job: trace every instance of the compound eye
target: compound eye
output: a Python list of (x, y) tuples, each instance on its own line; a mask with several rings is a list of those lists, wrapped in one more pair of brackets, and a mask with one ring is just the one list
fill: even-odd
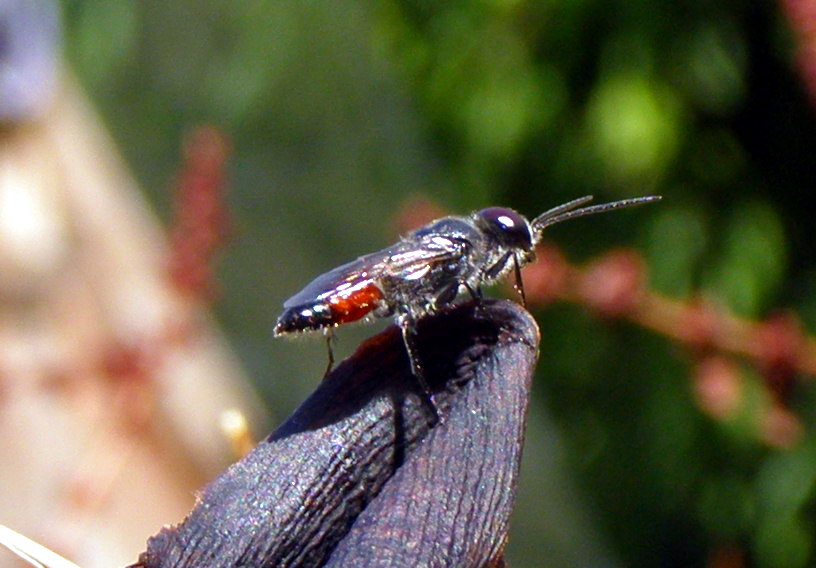
[(497, 207), (490, 207), (477, 212), (476, 216), (479, 224), (502, 243), (510, 246), (528, 249), (532, 247), (532, 237), (528, 221), (523, 216), (509, 208)]

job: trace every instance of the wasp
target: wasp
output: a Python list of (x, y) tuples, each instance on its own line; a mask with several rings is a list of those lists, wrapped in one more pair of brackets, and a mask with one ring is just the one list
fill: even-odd
[(273, 329), (276, 336), (315, 330), (326, 330), (329, 349), (328, 373), (332, 367), (331, 332), (336, 326), (372, 317), (394, 317), (401, 331), (413, 373), (430, 399), (430, 391), (423, 375), (415, 340), (416, 321), (456, 301), (460, 295), (466, 294), (478, 301), (482, 296), (482, 287), (493, 283), (512, 271), (522, 302), (526, 306), (520, 268), (535, 260), (534, 248), (542, 240), (544, 229), (566, 220), (643, 204), (659, 200), (661, 196), (646, 196), (583, 207), (592, 200), (594, 196), (585, 196), (550, 209), (530, 221), (515, 210), (503, 207), (489, 207), (465, 216), (449, 216), (434, 221), (410, 233), (391, 246), (359, 258), (320, 275), (284, 303), (284, 310)]

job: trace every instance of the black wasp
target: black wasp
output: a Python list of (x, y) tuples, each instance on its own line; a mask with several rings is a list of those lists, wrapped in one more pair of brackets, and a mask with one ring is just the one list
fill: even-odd
[[(275, 336), (321, 329), (330, 332), (334, 327), (370, 316), (379, 317), (394, 316), (400, 328), (414, 374), (427, 394), (429, 390), (421, 371), (414, 341), (415, 321), (453, 302), (462, 291), (477, 299), (481, 297), (481, 286), (492, 283), (512, 270), (515, 274), (516, 286), (524, 300), (520, 268), (534, 260), (534, 248), (540, 242), (547, 227), (572, 218), (658, 201), (661, 196), (647, 196), (584, 207), (594, 197), (586, 196), (550, 209), (531, 221), (512, 209), (500, 207), (482, 209), (469, 216), (449, 216), (436, 220), (409, 234), (390, 247), (361, 257), (319, 276), (284, 303), (284, 310), (274, 328)], [(329, 344), (329, 369), (334, 361)]]

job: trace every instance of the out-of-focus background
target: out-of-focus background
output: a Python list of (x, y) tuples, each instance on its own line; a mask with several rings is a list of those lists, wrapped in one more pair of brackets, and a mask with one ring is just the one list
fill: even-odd
[[(816, 395), (811, 331), (816, 327), (816, 246), (812, 192), (816, 178), (816, 3), (812, 0), (747, 1), (667, 0), (230, 2), (219, 0), (66, 1), (2, 0), (0, 9), (0, 337), (1, 520), (91, 567), (133, 562), (146, 536), (183, 517), (196, 489), (232, 459), (217, 425), (221, 410), (235, 405), (248, 415), (257, 437), (272, 429), (316, 386), (326, 362), (322, 340), (273, 340), (271, 331), (283, 301), (319, 273), (392, 242), (402, 230), (439, 214), (504, 204), (530, 215), (588, 193), (603, 201), (662, 193), (662, 203), (574, 221), (549, 230), (548, 274), (529, 272), (532, 309), (542, 328), (542, 345), (518, 500), (506, 557), (514, 568), (594, 566), (804, 567), (816, 564)], [(339, 329), (338, 356), (383, 325)], [(0, 550), (0, 567), (17, 565)]]

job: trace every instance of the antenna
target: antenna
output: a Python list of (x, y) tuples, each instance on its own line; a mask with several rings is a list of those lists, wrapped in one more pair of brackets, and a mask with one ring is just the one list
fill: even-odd
[(579, 208), (575, 208), (592, 200), (593, 196), (589, 195), (571, 201), (553, 208), (543, 213), (534, 219), (531, 224), (537, 241), (541, 238), (543, 231), (550, 226), (571, 219), (588, 215), (640, 205), (647, 203), (661, 200), (663, 196), (645, 196)]

